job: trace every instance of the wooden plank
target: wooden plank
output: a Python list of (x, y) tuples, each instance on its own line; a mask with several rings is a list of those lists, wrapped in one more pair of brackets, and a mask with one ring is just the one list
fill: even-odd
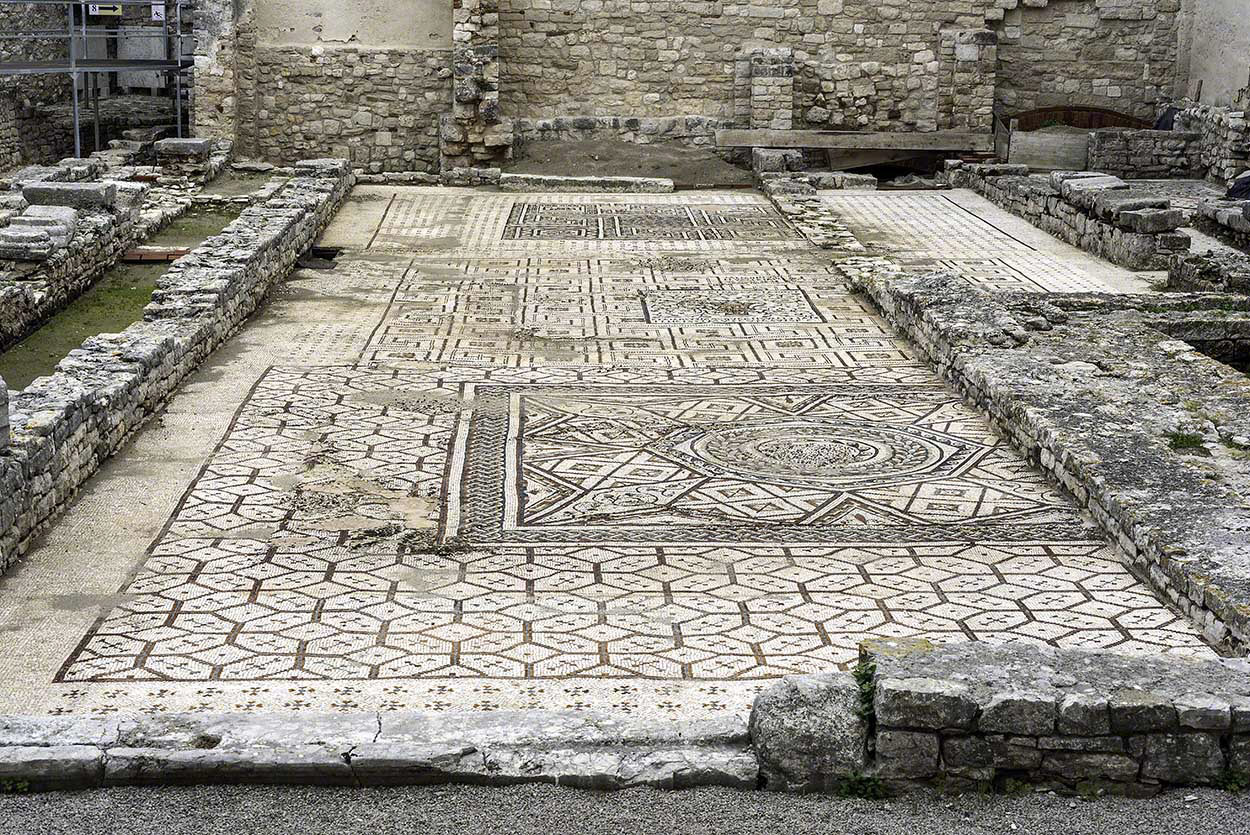
[(871, 132), (792, 130), (759, 130), (728, 129), (716, 131), (717, 147), (804, 148), (821, 149), (947, 151), (975, 151), (984, 152), (993, 150), (993, 136), (988, 132), (941, 131), (935, 132)]

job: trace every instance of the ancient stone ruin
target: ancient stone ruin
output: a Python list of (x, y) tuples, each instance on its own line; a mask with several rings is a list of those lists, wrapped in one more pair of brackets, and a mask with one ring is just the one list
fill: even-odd
[(172, 0), (113, 4), (1, 2), (0, 121), (0, 669), (0, 784), (45, 789), (216, 782), (366, 785), (541, 782), (595, 789), (724, 787), (869, 796), (930, 790), (1148, 796), (1176, 788), (1250, 786), (1250, 127), (1250, 26), (1235, 0)]

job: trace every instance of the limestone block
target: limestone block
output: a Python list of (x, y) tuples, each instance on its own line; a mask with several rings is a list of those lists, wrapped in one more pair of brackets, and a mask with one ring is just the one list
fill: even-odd
[(27, 184), (22, 190), (23, 197), (32, 206), (41, 205), (64, 206), (82, 209), (113, 207), (117, 198), (117, 186), (112, 183), (56, 183), (47, 182)]
[(939, 737), (935, 734), (897, 730), (879, 731), (876, 740), (876, 773), (884, 778), (907, 779), (917, 779), (933, 777), (938, 773), (939, 755)]
[(207, 139), (185, 138), (168, 138), (157, 141), (154, 145), (154, 150), (158, 157), (170, 157), (200, 160), (207, 160), (213, 151), (213, 140)]
[(1146, 738), (1142, 767), (1142, 777), (1175, 784), (1187, 785), (1212, 783), (1222, 775), (1225, 769), (1225, 758), (1217, 735), (1198, 732), (1194, 733), (1152, 735)]
[(977, 706), (966, 688), (956, 682), (923, 678), (882, 678), (876, 682), (875, 704), (879, 726), (894, 728), (920, 728), (932, 730), (971, 730), (976, 726)]
[(857, 682), (849, 674), (835, 673), (829, 675), (789, 677), (760, 694), (755, 701), (750, 720), (750, 733), (760, 764), (761, 773), (770, 788), (793, 790), (820, 790), (829, 788), (841, 777), (866, 768), (868, 721), (861, 713), (860, 692)]

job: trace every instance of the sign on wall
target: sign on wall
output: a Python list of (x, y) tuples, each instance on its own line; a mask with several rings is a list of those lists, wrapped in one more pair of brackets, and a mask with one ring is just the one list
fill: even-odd
[(90, 15), (103, 16), (121, 16), (123, 7), (119, 4), (101, 3), (92, 3), (88, 5), (88, 12)]
[(153, 3), (151, 9), (151, 19), (154, 21), (166, 21), (166, 9), (165, 5), (162, 1), (161, 3)]

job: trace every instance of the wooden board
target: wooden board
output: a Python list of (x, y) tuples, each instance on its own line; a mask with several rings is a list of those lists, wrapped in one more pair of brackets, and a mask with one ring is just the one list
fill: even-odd
[(987, 152), (993, 150), (993, 136), (988, 132), (939, 131), (935, 132), (872, 132), (793, 130), (756, 130), (729, 129), (716, 131), (717, 147), (804, 148), (817, 149), (947, 151), (970, 151)]

